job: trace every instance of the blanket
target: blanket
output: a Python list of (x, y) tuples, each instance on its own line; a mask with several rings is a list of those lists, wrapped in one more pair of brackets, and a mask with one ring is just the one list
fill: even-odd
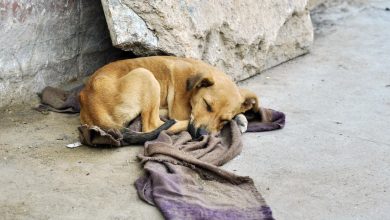
[[(144, 176), (139, 178), (135, 184), (139, 197), (146, 202), (157, 207), (166, 219), (273, 219), (271, 210), (255, 187), (251, 177), (239, 176), (220, 167), (241, 153), (243, 145), (241, 141), (241, 132), (236, 120), (232, 120), (222, 131), (219, 135), (204, 135), (199, 139), (193, 140), (187, 131), (176, 134), (172, 134), (166, 131), (160, 133), (157, 139), (149, 141), (144, 144), (144, 154), (137, 155), (146, 172)], [(119, 147), (128, 145), (123, 139), (122, 133), (117, 129), (104, 130), (95, 126), (81, 125), (79, 129), (80, 141), (86, 145), (96, 147)], [(285, 121), (285, 114), (271, 109), (261, 108), (260, 112), (247, 112), (245, 116), (249, 122), (247, 132), (269, 131), (283, 128)], [(78, 92), (68, 92), (66, 98), (62, 97), (63, 103), (59, 106), (63, 109), (72, 109), (67, 112), (77, 112), (77, 104), (66, 100), (77, 100), (77, 98), (69, 98)], [(141, 127), (140, 119), (138, 118), (130, 124), (129, 130), (139, 131)], [(56, 108), (45, 100), (46, 109)], [(50, 90), (46, 90), (45, 98), (54, 95)], [(49, 98), (58, 101), (57, 98)]]
[(255, 187), (252, 178), (241, 176), (224, 170), (220, 167), (235, 157), (241, 152), (242, 146), (240, 139), (241, 134), (235, 121), (231, 121), (229, 126), (225, 127), (224, 135), (219, 137), (208, 135), (203, 136), (202, 139), (194, 141), (188, 132), (183, 132), (177, 135), (170, 134), (165, 131), (161, 132), (157, 139), (146, 143), (144, 147), (144, 154), (138, 155), (146, 171), (146, 175), (138, 179), (135, 184), (139, 195), (143, 200), (158, 207), (166, 219), (273, 219), (271, 210)]
[(76, 113), (80, 112), (79, 94), (82, 89), (85, 86), (81, 85), (74, 88), (69, 91), (65, 91), (61, 89), (48, 86), (48, 87), (44, 88), (40, 94), (38, 94), (41, 99), (41, 104), (36, 107), (35, 106), (35, 110), (45, 113), (45, 112), (50, 111), (64, 113)]

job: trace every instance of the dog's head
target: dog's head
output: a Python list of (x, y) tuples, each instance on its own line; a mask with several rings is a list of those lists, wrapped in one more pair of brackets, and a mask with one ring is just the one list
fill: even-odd
[(220, 131), (226, 123), (227, 124), (237, 114), (252, 110), (256, 112), (259, 111), (258, 97), (254, 93), (244, 89), (239, 89), (231, 79), (227, 77), (220, 77), (216, 78), (211, 74), (204, 74), (200, 73), (190, 77), (187, 81), (187, 91), (192, 92), (190, 103), (192, 109), (189, 130), (193, 137), (198, 137), (203, 134), (208, 133), (215, 133)]

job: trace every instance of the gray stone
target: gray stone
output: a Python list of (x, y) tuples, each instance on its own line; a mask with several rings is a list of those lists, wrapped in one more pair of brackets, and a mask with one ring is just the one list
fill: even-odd
[(261, 1), (255, 0), (240, 1), (236, 0), (202, 1), (180, 0), (151, 1), (131, 0), (102, 0), (104, 10), (113, 43), (116, 47), (133, 52), (138, 55), (170, 54), (201, 59), (225, 71), (236, 80), (244, 79), (256, 74), (263, 70), (308, 52), (313, 39), (313, 30), (306, 0), (284, 0), (280, 1), (266, 0)]
[(31, 100), (42, 88), (48, 85), (56, 86), (62, 83), (91, 73), (99, 67), (105, 64), (118, 50), (113, 51), (102, 8), (99, 2), (93, 4), (85, 0), (60, 0), (56, 1), (42, 0), (38, 1), (20, 0), (4, 0), (0, 4), (0, 107)]

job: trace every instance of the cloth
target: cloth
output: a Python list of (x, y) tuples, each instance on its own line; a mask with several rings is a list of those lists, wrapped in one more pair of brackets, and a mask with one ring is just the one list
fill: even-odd
[(242, 151), (241, 133), (235, 121), (231, 121), (229, 126), (225, 127), (220, 137), (205, 135), (199, 140), (194, 141), (188, 132), (183, 132), (177, 135), (173, 135), (163, 130), (156, 140), (146, 142), (144, 148), (144, 154), (138, 155), (146, 171), (146, 175), (138, 179), (135, 184), (140, 198), (149, 203), (158, 207), (166, 219), (265, 219), (269, 220), (273, 219), (271, 210), (255, 187), (252, 179), (223, 170), (220, 166), (236, 157)]
[[(269, 220), (273, 219), (271, 210), (255, 187), (252, 178), (240, 176), (224, 170), (220, 167), (238, 155), (242, 151), (241, 133), (236, 121), (232, 120), (229, 126), (225, 126), (220, 135), (205, 135), (197, 140), (192, 140), (191, 135), (186, 131), (176, 135), (165, 131), (161, 132), (157, 139), (144, 143), (144, 154), (137, 155), (144, 167), (146, 174), (137, 180), (135, 184), (139, 197), (146, 202), (159, 208), (166, 219), (265, 219)], [(91, 146), (127, 146), (120, 134), (112, 130), (104, 131), (96, 126), (90, 127), (84, 125), (79, 128), (81, 142)], [(268, 131), (283, 128), (285, 121), (285, 114), (269, 109), (263, 109), (253, 118), (248, 119), (248, 130), (252, 132), (261, 131)], [(140, 121), (131, 122), (131, 127), (140, 128)], [(89, 141), (85, 143), (85, 136)]]
[(64, 113), (76, 113), (80, 112), (80, 108), (79, 95), (80, 91), (83, 89), (84, 85), (81, 85), (74, 88), (69, 91), (65, 91), (58, 88), (51, 87), (49, 86), (43, 89), (39, 95), (41, 99), (41, 104), (35, 108), (37, 111), (44, 112), (50, 111)]
[[(192, 140), (191, 135), (186, 131), (176, 135), (162, 130), (157, 139), (144, 143), (144, 153), (137, 156), (145, 168), (146, 174), (138, 179), (135, 184), (139, 197), (146, 202), (159, 208), (166, 219), (265, 219), (269, 220), (273, 219), (271, 210), (255, 187), (252, 178), (237, 175), (219, 168), (238, 155), (242, 151), (241, 133), (236, 121), (232, 120), (229, 125), (225, 126), (219, 135), (203, 135), (200, 139)], [(52, 111), (68, 113), (75, 113), (79, 111), (78, 94), (82, 88), (76, 88), (71, 91), (65, 92), (51, 87), (45, 89), (41, 96), (43, 105), (38, 110)], [(123, 138), (123, 133), (116, 129), (104, 130), (96, 126), (81, 125), (78, 129), (81, 143), (95, 147), (120, 147), (129, 145)], [(285, 124), (285, 114), (271, 109), (260, 108), (260, 112), (249, 111), (244, 114), (248, 122), (247, 132), (258, 132), (269, 131), (283, 128)], [(141, 127), (141, 121), (139, 117), (131, 122), (128, 129), (135, 132), (139, 132)]]
[(246, 133), (247, 132), (259, 132), (270, 131), (274, 130), (281, 129), (284, 127), (285, 123), (285, 114), (281, 112), (266, 108), (260, 108), (260, 112), (255, 112), (249, 111), (244, 113), (248, 121), (248, 125)]

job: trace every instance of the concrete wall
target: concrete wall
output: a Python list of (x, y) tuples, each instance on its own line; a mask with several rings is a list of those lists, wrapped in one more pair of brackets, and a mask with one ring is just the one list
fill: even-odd
[(92, 73), (99, 67), (121, 55), (121, 51), (112, 47), (100, 1), (72, 0), (1, 0), (0, 4), (0, 107), (21, 103), (35, 97), (35, 93), (48, 85), (58, 85), (64, 82)]

